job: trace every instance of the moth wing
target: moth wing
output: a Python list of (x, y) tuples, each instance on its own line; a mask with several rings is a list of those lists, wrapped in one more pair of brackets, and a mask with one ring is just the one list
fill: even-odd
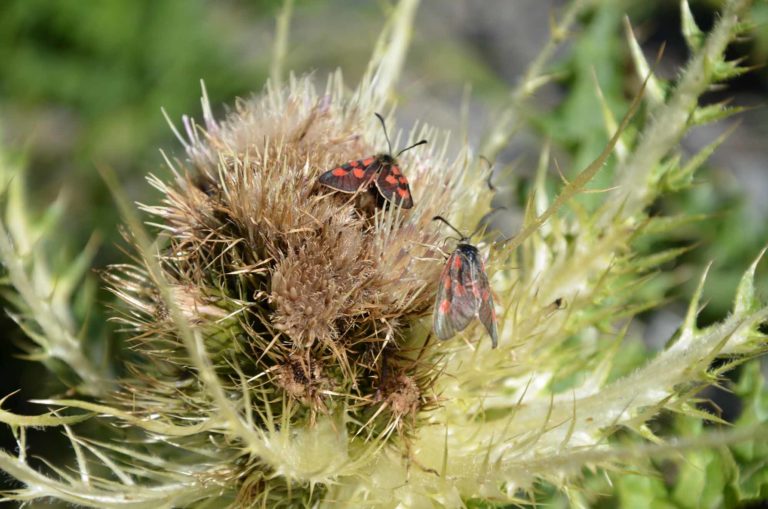
[(492, 348), (496, 348), (498, 343), (498, 338), (497, 321), (491, 289), (482, 261), (478, 259), (478, 266), (477, 283), (476, 288), (478, 289), (480, 298), (478, 314), (479, 319), (486, 329), (491, 338), (492, 344)]
[(379, 192), (386, 200), (399, 205), (405, 209), (413, 208), (413, 200), (407, 178), (403, 174), (396, 162), (383, 165), (375, 182)]
[(433, 317), (433, 328), (439, 339), (446, 340), (452, 337), (458, 332), (466, 328), (478, 312), (479, 301), (473, 291), (473, 268), (465, 256), (458, 249), (448, 259), (441, 275)]
[(322, 174), (318, 180), (320, 184), (345, 193), (353, 193), (359, 190), (363, 186), (369, 183), (379, 169), (382, 164), (375, 158), (368, 158), (366, 159), (354, 160), (332, 169)]
[(453, 257), (458, 256), (455, 252), (449, 258), (444, 267), (440, 276), (433, 313), (433, 329), (439, 339), (446, 340), (454, 336), (457, 331), (453, 325), (449, 318), (452, 304), (452, 291), (453, 285), (452, 280), (451, 269)]

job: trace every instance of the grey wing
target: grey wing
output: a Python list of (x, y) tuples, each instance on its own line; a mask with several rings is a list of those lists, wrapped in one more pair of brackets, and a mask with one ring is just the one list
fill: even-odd
[(478, 273), (478, 282), (477, 286), (479, 290), (480, 297), (478, 317), (490, 336), (492, 341), (492, 348), (496, 348), (498, 341), (497, 321), (491, 289), (484, 268)]
[(473, 318), (477, 315), (480, 304), (480, 300), (474, 291), (475, 267), (459, 252), (454, 252), (449, 258), (441, 276), (433, 317), (433, 327), (439, 339), (446, 340), (452, 337), (458, 332), (467, 327)]

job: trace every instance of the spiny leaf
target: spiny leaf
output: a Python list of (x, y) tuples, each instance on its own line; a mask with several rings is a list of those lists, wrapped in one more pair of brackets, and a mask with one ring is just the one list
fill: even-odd
[(674, 168), (667, 173), (664, 177), (664, 183), (671, 191), (679, 190), (689, 186), (695, 173), (709, 158), (714, 151), (733, 133), (737, 126), (734, 125), (723, 133), (692, 157), (681, 167)]
[(181, 437), (188, 436), (211, 429), (215, 424), (211, 421), (203, 421), (198, 424), (180, 425), (176, 425), (170, 422), (162, 422), (148, 418), (143, 418), (137, 417), (129, 412), (116, 409), (106, 405), (96, 404), (78, 400), (71, 400), (63, 399), (61, 400), (51, 399), (49, 400), (32, 400), (33, 403), (66, 407), (78, 408), (118, 419), (144, 429), (151, 432), (174, 437)]
[(756, 310), (760, 307), (760, 302), (755, 296), (755, 288), (754, 284), (755, 272), (758, 264), (768, 248), (763, 248), (748, 270), (744, 273), (737, 289), (734, 305), (734, 313), (737, 315), (745, 315)]
[(650, 255), (635, 259), (631, 261), (631, 267), (633, 271), (641, 272), (655, 268), (664, 263), (677, 258), (681, 255), (693, 249), (693, 246), (686, 246), (679, 248), (674, 248), (654, 253)]
[(691, 126), (703, 125), (722, 120), (743, 112), (749, 108), (740, 106), (734, 107), (728, 107), (727, 105), (729, 101), (724, 101), (722, 102), (696, 108), (690, 118), (689, 122)]
[(743, 59), (739, 59), (730, 61), (722, 60), (718, 60), (711, 64), (710, 70), (715, 81), (726, 81), (742, 75), (752, 70), (752, 67), (742, 66), (740, 65)]
[[(640, 89), (634, 98), (616, 131), (600, 155), (584, 169), (569, 183), (564, 187), (546, 211), (538, 216), (525, 226), (526, 227), (508, 242), (506, 249), (511, 252), (519, 246), (568, 201), (583, 190), (605, 163), (639, 107), (648, 81), (651, 77), (651, 73), (648, 73)], [(504, 243), (499, 243), (495, 246), (500, 246)]]
[[(608, 105), (597, 78), (596, 74), (593, 69), (592, 75), (598, 99), (600, 101), (601, 109), (606, 130), (609, 134), (615, 132), (617, 127), (616, 121), (613, 114)], [(621, 163), (626, 160), (628, 150), (626, 145), (620, 137), (616, 145), (616, 153), (618, 161)]]
[(650, 235), (665, 233), (678, 230), (682, 227), (690, 224), (705, 221), (711, 217), (705, 214), (694, 214), (696, 215), (681, 214), (670, 216), (660, 216), (650, 218), (643, 228), (642, 233)]
[(681, 0), (680, 8), (681, 12), (682, 33), (690, 50), (694, 52), (698, 51), (704, 43), (705, 37), (704, 33), (698, 27), (691, 12), (689, 4), (687, 0)]
[[(93, 413), (85, 413), (77, 415), (62, 416), (52, 412), (45, 414), (31, 416), (27, 415), (20, 415), (0, 409), (0, 422), (15, 427), (31, 427), (36, 428), (66, 425), (78, 423), (88, 419), (94, 415)], [(0, 401), (0, 406), (4, 403), (9, 396), (5, 396)]]
[(664, 103), (664, 91), (659, 81), (651, 70), (640, 45), (636, 39), (628, 17), (624, 18), (625, 33), (637, 74), (640, 76), (647, 76), (646, 94), (646, 98), (650, 105), (654, 107), (658, 106)]
[(712, 265), (711, 261), (706, 267), (700, 278), (699, 283), (694, 293), (691, 298), (687, 312), (681, 330), (680, 337), (676, 342), (675, 346), (679, 348), (685, 348), (687, 342), (692, 341), (698, 329), (696, 323), (699, 310), (699, 304), (708, 272)]

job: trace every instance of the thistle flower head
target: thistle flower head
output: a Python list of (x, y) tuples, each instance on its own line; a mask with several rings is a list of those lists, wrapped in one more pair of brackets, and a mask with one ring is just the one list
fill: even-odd
[[(317, 183), (319, 175), (348, 161), (362, 160), (389, 150), (386, 134), (374, 114), (336, 92), (319, 96), (305, 77), (280, 90), (269, 88), (262, 96), (240, 102), (221, 123), (206, 115), (204, 127), (184, 118), (186, 158), (170, 163), (174, 177), (170, 183), (153, 176), (149, 181), (164, 194), (162, 205), (142, 207), (156, 218), (162, 233), (157, 244), (166, 282), (153, 281), (146, 266), (117, 266), (106, 276), (114, 291), (128, 306), (121, 319), (136, 330), (137, 351), (145, 352), (150, 363), (167, 364), (167, 349), (157, 345), (182, 345), (164, 308), (159, 284), (168, 285), (183, 316), (194, 327), (206, 327), (206, 349), (220, 357), (219, 376), (235, 381), (240, 374), (260, 380), (251, 390), (273, 394), (292, 415), (315, 420), (317, 412), (351, 411), (349, 428), (375, 438), (378, 429), (393, 430), (387, 423), (418, 412), (434, 395), (425, 383), (433, 374), (432, 361), (415, 359), (429, 332), (428, 318), (444, 259), (441, 247), (444, 236), (431, 218), (450, 212), (455, 203), (468, 199), (461, 183), (469, 160), (466, 151), (449, 161), (446, 139), (428, 127), (415, 128), (407, 139), (394, 129), (394, 146), (409, 146), (426, 137), (431, 144), (399, 154), (400, 169), (409, 179), (415, 205), (410, 210), (381, 199), (374, 185), (354, 193), (338, 193)], [(342, 90), (339, 78), (332, 76), (326, 90)], [(237, 365), (239, 370), (227, 370), (225, 364)]]

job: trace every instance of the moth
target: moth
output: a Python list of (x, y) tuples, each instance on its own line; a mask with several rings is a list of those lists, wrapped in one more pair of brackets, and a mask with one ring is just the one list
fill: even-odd
[(364, 187), (369, 189), (373, 186), (384, 199), (405, 209), (413, 208), (413, 201), (408, 181), (401, 171), (397, 158), (404, 152), (420, 145), (426, 144), (428, 140), (422, 140), (400, 151), (393, 157), (391, 144), (383, 117), (379, 113), (374, 113), (382, 125), (388, 146), (389, 152), (379, 154), (348, 162), (323, 173), (319, 178), (319, 183), (338, 191), (346, 193), (354, 193)]
[(439, 339), (446, 340), (467, 327), (476, 316), (484, 326), (491, 338), (493, 348), (497, 347), (498, 339), (497, 322), (491, 290), (480, 253), (476, 247), (468, 242), (469, 237), (465, 236), (441, 216), (436, 216), (432, 219), (441, 221), (459, 234), (460, 238), (458, 245), (449, 257), (441, 274), (433, 312), (433, 329)]

